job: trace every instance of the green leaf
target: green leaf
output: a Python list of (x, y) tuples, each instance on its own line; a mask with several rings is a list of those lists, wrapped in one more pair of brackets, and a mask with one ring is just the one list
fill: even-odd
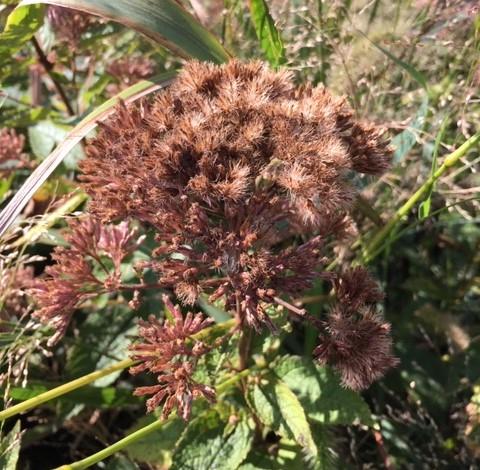
[(197, 302), (204, 312), (208, 315), (213, 318), (216, 323), (221, 323), (229, 320), (232, 317), (228, 313), (212, 304), (212, 303), (208, 302), (208, 296), (200, 296)]
[(275, 383), (275, 390), (277, 402), (280, 408), (281, 415), (292, 432), (296, 442), (307, 451), (307, 456), (316, 456), (318, 452), (316, 445), (315, 445), (309, 424), (302, 406), (296, 396), (288, 386), (282, 382)]
[(392, 160), (397, 163), (403, 159), (413, 147), (416, 142), (416, 136), (415, 131), (419, 130), (423, 128), (428, 109), (430, 90), (427, 80), (424, 74), (416, 69), (413, 65), (402, 60), (397, 57), (389, 51), (378, 44), (370, 40), (361, 30), (360, 34), (368, 40), (373, 46), (379, 50), (391, 60), (406, 71), (425, 91), (420, 107), (411, 126), (392, 139), (392, 143), (396, 149)]
[(14, 59), (15, 55), (31, 38), (43, 23), (44, 9), (43, 5), (34, 5), (26, 7), (14, 9), (9, 15), (4, 29), (0, 36), (0, 81), (4, 78), (9, 66), (15, 63)]
[[(175, 444), (186, 426), (185, 422), (178, 418), (167, 420), (159, 430), (152, 433), (126, 447), (125, 451), (130, 458), (137, 461), (147, 463), (162, 468), (169, 468), (172, 463), (171, 455)], [(127, 435), (157, 420), (157, 417), (151, 415), (142, 417), (127, 433)]]
[(353, 424), (356, 420), (368, 425), (372, 424), (371, 412), (362, 397), (357, 393), (342, 387), (339, 382), (337, 377), (328, 369), (315, 364), (309, 359), (296, 356), (285, 356), (279, 359), (273, 370), (284, 383), (293, 391), (304, 408), (309, 419), (325, 424)]
[(422, 97), (422, 102), (412, 122), (409, 127), (394, 137), (391, 142), (395, 150), (393, 157), (393, 163), (399, 163), (406, 156), (415, 145), (417, 141), (417, 132), (423, 128), (428, 110), (428, 95), (426, 94)]
[[(90, 314), (86, 320), (79, 329), (79, 335), (83, 340), (76, 343), (68, 352), (68, 359), (66, 371), (69, 377), (76, 378), (95, 370), (102, 369), (126, 357), (128, 345), (132, 342), (128, 336), (136, 333), (137, 328), (133, 321), (133, 314), (127, 311), (125, 307), (119, 306), (109, 310)], [(106, 387), (115, 381), (122, 371), (118, 371), (96, 381), (94, 385)]]
[(215, 37), (207, 30), (175, 0), (138, 0), (133, 2), (129, 0), (53, 0), (49, 1), (25, 0), (20, 3), (20, 9), (24, 5), (29, 5), (39, 3), (46, 3), (58, 5), (80, 10), (112, 20), (138, 31), (157, 43), (161, 44), (184, 58), (194, 58), (221, 63), (228, 60), (229, 55)]
[(318, 453), (317, 457), (309, 462), (313, 470), (327, 470), (339, 468), (338, 461), (338, 456), (332, 448), (332, 445), (335, 441), (329, 426), (313, 423), (311, 428), (314, 439), (318, 449)]
[(216, 410), (210, 410), (191, 421), (177, 444), (172, 458), (173, 462), (170, 470), (197, 470), (201, 469), (230, 470), (236, 469), (245, 459), (251, 447), (254, 434), (252, 428), (246, 420), (242, 419), (234, 425), (224, 424)]
[[(302, 455), (301, 448), (293, 441), (283, 438), (276, 444), (278, 446), (275, 453), (264, 452), (262, 448), (256, 448), (252, 449), (244, 463), (240, 466), (238, 470), (267, 470), (292, 469), (305, 467), (305, 462)], [(310, 470), (310, 464), (307, 468)]]
[[(436, 137), (432, 157), (431, 174), (432, 178), (437, 169), (437, 162), (440, 145), (445, 134), (447, 126), (449, 122), (449, 117), (447, 116), (443, 120), (438, 133)], [(419, 219), (423, 220), (430, 215), (431, 205), (431, 200), (435, 185), (433, 183), (428, 191), (425, 199), (419, 206)]]
[(429, 93), (429, 89), (427, 80), (424, 74), (416, 69), (413, 65), (404, 61), (397, 57), (389, 51), (373, 41), (370, 40), (363, 32), (359, 31), (362, 36), (391, 60), (403, 69)]
[(140, 470), (140, 467), (135, 463), (130, 460), (126, 457), (120, 454), (121, 455), (114, 455), (109, 461), (104, 470)]
[(20, 432), (20, 421), (18, 420), (15, 424), (11, 431), (5, 436), (0, 436), (0, 468), (3, 470), (16, 470), (19, 456), (21, 439)]
[(167, 86), (175, 75), (175, 72), (169, 72), (156, 76), (149, 80), (143, 80), (123, 91), (97, 108), (83, 119), (73, 128), (62, 142), (32, 173), (19, 190), (0, 213), (0, 237), (8, 229), (34, 194), (76, 145), (97, 126), (98, 122), (106, 119), (115, 112), (115, 108), (121, 98), (127, 104), (137, 100), (144, 96)]
[[(43, 160), (48, 157), (54, 146), (61, 143), (67, 136), (71, 126), (57, 124), (51, 121), (42, 121), (28, 129), (29, 142), (33, 152), (37, 157)], [(83, 151), (80, 145), (76, 145), (64, 159), (64, 163), (68, 169), (75, 169), (78, 161), (84, 156)]]
[(318, 451), (313, 439), (308, 421), (303, 408), (296, 396), (285, 383), (275, 379), (270, 381), (264, 386), (255, 385), (251, 394), (250, 399), (256, 413), (263, 424), (269, 427), (282, 436), (288, 438), (293, 438), (306, 452), (308, 457), (313, 458), (317, 456)]
[(284, 47), (282, 39), (270, 14), (267, 3), (263, 0), (250, 0), (249, 4), (252, 21), (256, 32), (257, 37), (260, 41), (260, 45), (267, 59), (272, 66), (277, 66), (285, 62)]

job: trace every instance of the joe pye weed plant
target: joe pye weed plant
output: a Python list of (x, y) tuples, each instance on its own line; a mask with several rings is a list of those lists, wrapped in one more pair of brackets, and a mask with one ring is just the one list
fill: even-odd
[[(390, 457), (386, 443), (394, 428), (377, 412), (378, 398), (363, 399), (362, 390), (383, 388), (392, 374), (403, 374), (404, 339), (396, 352), (391, 323), (384, 317), (389, 300), (370, 265), (396, 247), (416, 206), (421, 203), (423, 221), (435, 214), (430, 208), (434, 191), (454, 166), (467, 164), (470, 150), (477, 148), (480, 134), (471, 132), (463, 143), (445, 153), (440, 145), (447, 126), (434, 139), (430, 172), (383, 212), (361, 188), (391, 184), (391, 171), (414, 134), (406, 128), (393, 139), (387, 124), (358, 111), (363, 96), (351, 80), (348, 98), (340, 96), (326, 80), (340, 32), (334, 33), (325, 26), (327, 10), (318, 9), (319, 26), (331, 41), (320, 48), (324, 70), (313, 76), (292, 59), (265, 1), (253, 1), (247, 4), (248, 28), (238, 27), (237, 6), (227, 1), (219, 40), (205, 28), (205, 12), (194, 1), (189, 6), (170, 0), (125, 2), (64, 1), (52, 2), (25, 1), (10, 8), (0, 38), (1, 74), (11, 95), (17, 89), (15, 114), (26, 98), (12, 81), (14, 67), (26, 66), (30, 96), (27, 115), (0, 130), (4, 209), (0, 216), (2, 291), (1, 295), (2, 379), (4, 394), (2, 457), (8, 469), (32, 460), (20, 452), (21, 446), (51, 434), (66, 422), (69, 452), (44, 465), (66, 469), (100, 468), (245, 469), (304, 467), (328, 470), (359, 459), (343, 457), (339, 429), (348, 430), (353, 447), (360, 432), (368, 439), (385, 469), (403, 461), (401, 456)], [(250, 55), (242, 54), (229, 36), (234, 25), (255, 44)], [(418, 82), (420, 73), (402, 57), (384, 55)], [(48, 387), (38, 377), (49, 369), (55, 373)], [(439, 97), (425, 86), (425, 104)], [(86, 434), (95, 437), (87, 445), (79, 445)], [(341, 22), (350, 19), (346, 1)]]

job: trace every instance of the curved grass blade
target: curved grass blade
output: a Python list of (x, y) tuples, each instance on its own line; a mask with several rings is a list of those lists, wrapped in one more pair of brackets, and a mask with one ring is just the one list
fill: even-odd
[(19, 8), (25, 5), (41, 3), (53, 4), (79, 10), (106, 18), (122, 24), (140, 32), (152, 40), (164, 46), (184, 58), (194, 58), (221, 63), (229, 60), (229, 55), (217, 39), (178, 3), (174, 0), (58, 0), (47, 1), (35, 0), (23, 0), (20, 4)]
[(168, 72), (160, 75), (149, 80), (142, 81), (130, 87), (104, 103), (87, 116), (76, 126), (72, 130), (61, 144), (57, 146), (53, 152), (39, 165), (29, 177), (0, 214), (0, 235), (1, 237), (12, 224), (33, 195), (59, 165), (65, 157), (73, 148), (77, 144), (92, 130), (97, 126), (97, 123), (104, 120), (114, 113), (115, 107), (121, 98), (126, 103), (130, 103), (135, 101), (144, 96), (169, 85), (176, 72)]

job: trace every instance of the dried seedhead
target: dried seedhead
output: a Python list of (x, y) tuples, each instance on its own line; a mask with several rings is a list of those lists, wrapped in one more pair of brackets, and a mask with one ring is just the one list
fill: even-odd
[[(317, 278), (331, 279), (338, 299), (326, 322), (303, 315), (322, 330), (316, 354), (321, 363), (329, 362), (340, 372), (344, 385), (360, 390), (397, 362), (392, 355), (389, 328), (374, 308), (382, 296), (377, 286), (363, 269), (353, 269), (340, 276), (325, 272), (327, 241), (343, 237), (354, 190), (347, 180), (351, 172), (378, 174), (387, 168), (392, 152), (379, 129), (371, 124), (357, 121), (344, 99), (332, 96), (324, 87), (295, 87), (289, 71), (272, 72), (261, 62), (242, 63), (234, 60), (222, 67), (190, 61), (170, 88), (152, 98), (146, 98), (128, 107), (121, 103), (114, 117), (100, 125), (99, 135), (87, 145), (87, 158), (81, 162), (83, 188), (90, 194), (92, 218), (72, 225), (69, 249), (58, 248), (55, 253), (56, 265), (47, 269), (49, 276), (36, 290), (41, 309), (36, 316), (57, 326), (61, 336), (76, 305), (94, 292), (110, 291), (120, 287), (118, 264), (136, 246), (125, 220), (135, 220), (154, 233), (156, 245), (149, 259), (134, 266), (140, 278), (148, 268), (157, 276), (155, 288), (171, 289), (184, 304), (194, 304), (201, 294), (221, 303), (236, 318), (238, 330), (244, 327), (277, 329), (266, 310), (272, 303), (284, 302), (281, 296), (295, 296), (310, 288)], [(164, 401), (163, 416), (167, 416), (175, 406), (183, 418), (188, 419), (193, 398), (201, 395), (213, 401), (213, 390), (194, 381), (193, 374), (199, 357), (209, 349), (192, 337), (209, 323), (202, 316), (190, 314), (185, 317), (165, 299), (174, 322), (162, 322), (153, 318), (139, 325), (143, 342), (132, 347), (132, 357), (141, 362), (132, 373), (148, 370), (158, 375), (159, 385), (137, 388), (137, 395), (152, 395), (147, 404), (150, 411)], [(99, 249), (113, 261), (114, 270), (101, 280), (92, 275), (92, 260), (101, 265)], [(120, 225), (101, 225), (120, 221)]]
[(390, 326), (376, 310), (375, 303), (381, 299), (382, 295), (377, 285), (363, 268), (355, 268), (334, 279), (333, 283), (337, 299), (337, 303), (331, 310), (325, 324), (325, 330), (320, 335), (320, 344), (313, 353), (322, 364), (330, 364), (339, 372), (343, 386), (358, 390), (367, 388), (371, 383), (384, 375), (387, 370), (398, 364), (398, 359), (394, 357), (392, 352), (393, 346), (390, 334)]
[(174, 306), (170, 301), (167, 296), (163, 296), (163, 300), (173, 318), (169, 321), (160, 321), (153, 316), (147, 321), (139, 321), (139, 335), (144, 342), (135, 344), (130, 347), (132, 359), (141, 363), (129, 369), (132, 374), (147, 371), (157, 375), (158, 385), (141, 387), (137, 388), (133, 394), (140, 396), (147, 395), (153, 395), (147, 402), (147, 409), (150, 413), (164, 401), (162, 416), (165, 420), (176, 407), (180, 416), (187, 421), (190, 415), (193, 399), (202, 396), (211, 402), (215, 402), (215, 392), (211, 387), (196, 382), (192, 377), (198, 360), (212, 348), (198, 340), (194, 336), (212, 323), (211, 319), (206, 319), (200, 314), (194, 314), (190, 312), (184, 318), (178, 306)]
[(155, 70), (155, 64), (151, 59), (141, 56), (131, 56), (129, 57), (121, 58), (114, 61), (107, 65), (106, 71), (116, 79), (119, 83), (121, 88), (127, 87), (142, 79), (148, 78), (154, 74)]
[[(232, 61), (223, 67), (190, 61), (168, 91), (129, 107), (121, 106), (115, 118), (102, 125), (101, 133), (87, 148), (87, 158), (81, 163), (84, 187), (93, 199), (89, 209), (105, 221), (134, 218), (154, 228), (157, 234), (156, 258), (145, 265), (158, 273), (160, 285), (173, 289), (183, 302), (193, 304), (201, 292), (209, 293), (211, 301), (223, 298), (227, 310), (235, 312), (239, 322), (258, 329), (264, 324), (274, 329), (263, 307), (277, 295), (294, 295), (308, 288), (322, 266), (322, 246), (327, 236), (341, 234), (344, 217), (352, 199), (353, 188), (347, 183), (347, 173), (353, 171), (376, 174), (387, 168), (391, 152), (379, 130), (369, 124), (357, 122), (344, 99), (334, 97), (323, 87), (296, 88), (289, 71), (273, 72), (260, 62), (243, 63)], [(286, 241), (295, 237), (297, 241), (289, 245)]]
[(49, 6), (47, 12), (48, 19), (53, 29), (60, 40), (68, 44), (70, 48), (75, 49), (77, 47), (82, 35), (96, 19), (95, 17), (83, 12), (59, 6)]
[(2, 128), (0, 131), (0, 178), (7, 178), (12, 172), (21, 168), (27, 168), (31, 166), (27, 155), (23, 151), (25, 140), (24, 136), (16, 133), (14, 129)]

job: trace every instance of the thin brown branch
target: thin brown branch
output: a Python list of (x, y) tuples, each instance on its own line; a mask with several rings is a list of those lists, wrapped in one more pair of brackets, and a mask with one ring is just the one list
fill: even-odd
[(304, 309), (299, 308), (284, 300), (278, 297), (274, 297), (273, 300), (279, 305), (285, 308), (289, 312), (293, 313), (298, 316), (308, 321), (317, 328), (322, 329), (322, 321), (317, 318), (311, 315)]
[(33, 36), (31, 40), (37, 54), (39, 61), (44, 68), (46, 72), (49, 76), (58, 94), (65, 105), (68, 113), (71, 116), (75, 116), (76, 114), (68, 99), (68, 98), (61, 84), (55, 77), (52, 72), (53, 72), (54, 64), (50, 62), (45, 54), (42, 49), (36, 38)]

